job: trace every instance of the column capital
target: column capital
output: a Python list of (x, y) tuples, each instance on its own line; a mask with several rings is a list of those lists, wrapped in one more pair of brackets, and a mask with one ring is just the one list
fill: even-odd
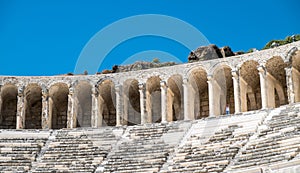
[(189, 80), (187, 79), (189, 78), (183, 78), (183, 84), (187, 84)]
[(257, 65), (257, 70), (261, 73), (265, 73), (266, 71), (266, 69), (264, 65), (259, 65), (258, 67)]
[(166, 81), (160, 81), (160, 86), (163, 88), (167, 88), (167, 84)]
[(18, 96), (20, 97), (24, 96), (24, 92), (25, 86), (21, 86), (19, 87), (18, 88)]
[(71, 87), (69, 89), (69, 95), (73, 95), (74, 93), (74, 89), (75, 88)]
[(115, 90), (116, 92), (120, 92), (120, 91), (122, 87), (123, 86), (119, 84), (115, 86)]
[(98, 96), (99, 92), (98, 93), (98, 89), (95, 85), (92, 89), (92, 95)]
[(208, 82), (211, 81), (213, 81), (214, 80), (213, 75), (207, 75)]
[(47, 88), (42, 88), (42, 96), (48, 96), (49, 94), (49, 92)]
[(231, 73), (234, 78), (240, 77), (239, 76), (239, 71), (236, 69), (232, 69)]
[(139, 90), (143, 90), (145, 88), (145, 84), (144, 83), (140, 83), (138, 84)]

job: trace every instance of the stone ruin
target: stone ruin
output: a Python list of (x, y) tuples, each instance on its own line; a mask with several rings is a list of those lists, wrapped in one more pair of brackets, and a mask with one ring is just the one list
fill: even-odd
[[(0, 76), (0, 172), (204, 172), (300, 172), (300, 103), (300, 58), (300, 42), (295, 42), (290, 44), (252, 53), (191, 63), (151, 69), (108, 74), (65, 76), (34, 77)], [(226, 107), (229, 107), (230, 115), (226, 115)]]

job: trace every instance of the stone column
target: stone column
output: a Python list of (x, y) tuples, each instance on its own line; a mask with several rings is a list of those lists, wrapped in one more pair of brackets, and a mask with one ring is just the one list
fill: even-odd
[(214, 117), (216, 115), (215, 108), (214, 92), (214, 80), (212, 76), (210, 75), (207, 76), (208, 82), (207, 80), (208, 84), (209, 100), (209, 115), (210, 117)]
[[(98, 100), (98, 93), (99, 95), (97, 87), (94, 86), (92, 89), (92, 109), (91, 122), (91, 126), (94, 128), (99, 127), (98, 125), (99, 123), (97, 122), (102, 120), (99, 120), (99, 114), (98, 103), (99, 105)], [(102, 125), (102, 122), (101, 123)]]
[(161, 81), (160, 83), (161, 89), (161, 122), (167, 122), (167, 85), (165, 81)]
[(24, 94), (24, 88), (23, 86), (19, 88), (18, 88), (17, 105), (17, 113), (16, 117), (17, 115), (16, 122), (16, 129), (24, 129), (25, 127), (25, 105), (24, 101), (25, 103)]
[(241, 112), (241, 107), (240, 92), (239, 77), (238, 71), (236, 70), (232, 70), (233, 88), (234, 86), (234, 99), (235, 109), (235, 113), (237, 113)]
[(188, 80), (189, 79), (185, 78), (183, 80), (183, 92), (184, 98), (183, 100), (184, 104), (183, 102), (184, 106), (184, 120), (193, 120), (194, 118), (195, 117), (191, 117), (190, 108), (189, 92), (189, 85)]
[(122, 92), (122, 87), (121, 85), (117, 85), (115, 89), (116, 95), (116, 126), (120, 126), (121, 124), (122, 108), (122, 96), (121, 98)]
[(292, 66), (287, 67), (285, 68), (286, 76), (287, 89), (288, 101), (290, 104), (293, 103), (295, 103), (295, 97), (294, 88), (292, 76), (292, 70), (293, 70)]
[(264, 67), (265, 66), (260, 65), (257, 69), (258, 69), (260, 78), (261, 92), (262, 108), (262, 109), (266, 109), (268, 106), (268, 105), (267, 102), (268, 104), (267, 89), (266, 91), (267, 87), (267, 82), (266, 71)]
[(128, 118), (129, 110), (129, 106), (130, 108), (129, 104), (129, 100), (128, 95), (129, 95), (129, 91), (125, 91), (128, 93), (127, 94), (123, 93), (123, 101), (124, 105), (123, 110), (123, 119), (122, 124), (124, 125), (128, 125), (129, 117)]
[(47, 89), (45, 88), (43, 88), (42, 91), (42, 129), (50, 129), (51, 125), (51, 118), (49, 116), (49, 94)]
[(145, 105), (146, 98), (145, 91), (145, 87), (143, 83), (140, 83), (139, 85), (140, 101), (141, 118), (141, 124), (143, 124), (147, 123), (147, 119), (146, 104)]
[(68, 104), (67, 121), (67, 128), (76, 128), (77, 124), (76, 125), (77, 119), (77, 114), (75, 108), (76, 110), (76, 101), (74, 97), (75, 97), (74, 92), (74, 88), (70, 87), (72, 88), (69, 88), (68, 100)]

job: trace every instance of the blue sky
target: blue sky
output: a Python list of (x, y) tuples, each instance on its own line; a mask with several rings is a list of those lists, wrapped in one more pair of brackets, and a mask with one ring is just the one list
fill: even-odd
[[(299, 0), (271, 0), (263, 1), (259, 0), (247, 1), (186, 1), (146, 1), (134, 0), (120, 1), (112, 0), (108, 1), (58, 0), (39, 0), (35, 1), (31, 0), (24, 1), (18, 0), (0, 0), (0, 75), (38, 75), (36, 76), (63, 74), (74, 71), (78, 57), (86, 44), (97, 32), (114, 22), (127, 17), (144, 14), (159, 14), (171, 16), (185, 21), (197, 28), (210, 42), (220, 47), (228, 45), (235, 51), (246, 50), (254, 47), (260, 49), (271, 39), (282, 39), (289, 35), (300, 33), (300, 25)], [(128, 40), (115, 47), (105, 58), (99, 70), (109, 68), (115, 64), (120, 64), (130, 56), (146, 50), (160, 50), (174, 55), (182, 61), (185, 62), (190, 51), (173, 40), (154, 36), (144, 36)], [(101, 44), (98, 49), (101, 51)]]

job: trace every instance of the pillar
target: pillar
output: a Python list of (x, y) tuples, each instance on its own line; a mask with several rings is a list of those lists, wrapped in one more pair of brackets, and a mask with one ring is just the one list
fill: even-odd
[(101, 127), (102, 123), (102, 116), (99, 116), (99, 112), (98, 105), (99, 105), (98, 98), (99, 93), (97, 87), (94, 86), (92, 89), (92, 109), (91, 122), (91, 126), (94, 128)]
[(232, 70), (233, 88), (234, 86), (234, 97), (235, 109), (235, 113), (240, 113), (241, 111), (241, 107), (240, 92), (239, 77), (238, 71), (236, 70)]
[[(266, 91), (267, 93), (267, 107), (270, 108), (274, 108), (276, 107), (275, 102), (275, 83), (277, 82), (275, 78), (267, 72), (266, 73), (265, 78), (267, 81)], [(277, 94), (279, 92), (278, 90)]]
[(288, 101), (290, 104), (293, 103), (295, 103), (295, 99), (294, 88), (292, 77), (292, 66), (287, 67), (285, 68), (286, 76), (287, 89)]
[(190, 108), (189, 92), (189, 85), (188, 80), (189, 79), (185, 78), (183, 80), (183, 90), (184, 100), (183, 98), (184, 104), (184, 120), (193, 120), (194, 118), (190, 112), (191, 111)]
[(68, 119), (67, 122), (67, 128), (76, 128), (77, 124), (76, 125), (77, 121), (77, 113), (75, 109), (76, 109), (76, 101), (74, 97), (75, 97), (74, 92), (74, 88), (72, 87), (70, 88), (69, 89), (68, 100), (68, 104), (67, 119)]
[(161, 81), (160, 83), (161, 89), (161, 122), (167, 122), (167, 85), (165, 81)]
[(49, 94), (47, 89), (45, 88), (43, 88), (42, 91), (42, 129), (50, 129), (51, 125), (51, 118), (49, 116)]
[(122, 87), (121, 85), (117, 85), (115, 89), (116, 95), (116, 126), (120, 126), (121, 124), (122, 108), (122, 99), (121, 95), (122, 91)]
[(129, 96), (129, 91), (127, 91), (126, 95), (124, 92), (123, 95), (123, 101), (124, 105), (123, 110), (123, 115), (122, 124), (124, 125), (128, 125), (129, 118), (128, 120), (128, 117), (130, 104), (129, 106), (129, 101), (128, 94)]
[(16, 122), (16, 129), (24, 129), (25, 127), (25, 105), (27, 105), (23, 102), (25, 101), (24, 98), (24, 88), (23, 86), (18, 89), (17, 104), (17, 113), (16, 117), (17, 115)]
[(140, 101), (141, 117), (141, 124), (143, 124), (147, 123), (147, 117), (146, 106), (145, 102), (146, 100), (145, 89), (145, 85), (142, 83), (139, 84)]
[(214, 117), (216, 115), (215, 106), (216, 108), (214, 97), (214, 80), (212, 76), (210, 74), (208, 77), (207, 75), (208, 82), (207, 80), (208, 84), (209, 100), (209, 115), (210, 117)]
[(259, 65), (257, 69), (258, 69), (260, 78), (261, 92), (262, 110), (263, 109), (264, 109), (268, 108), (268, 104), (267, 91), (267, 82), (266, 71), (264, 67), (265, 66)]

